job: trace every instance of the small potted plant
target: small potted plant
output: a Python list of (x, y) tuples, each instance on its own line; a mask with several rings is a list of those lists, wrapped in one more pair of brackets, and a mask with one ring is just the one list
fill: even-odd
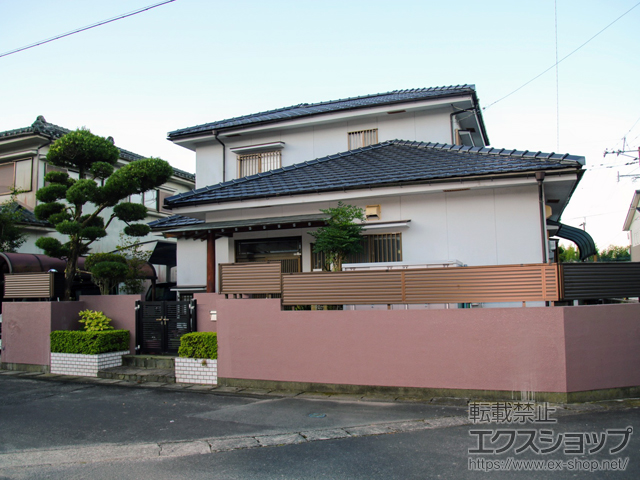
[(129, 354), (130, 331), (126, 330), (114, 330), (110, 324), (111, 320), (101, 312), (89, 310), (79, 311), (80, 323), (84, 323), (84, 330), (78, 331), (54, 331), (50, 333), (51, 358), (50, 369), (51, 373), (58, 374), (96, 377), (99, 370), (122, 365), (122, 355)]

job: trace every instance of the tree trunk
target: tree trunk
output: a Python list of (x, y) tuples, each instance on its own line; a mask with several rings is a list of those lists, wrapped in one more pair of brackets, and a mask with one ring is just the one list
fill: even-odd
[(75, 277), (77, 270), (77, 265), (79, 253), (79, 248), (78, 243), (80, 242), (72, 237), (70, 240), (70, 251), (65, 270), (65, 287), (64, 300), (67, 301), (71, 300), (72, 287)]

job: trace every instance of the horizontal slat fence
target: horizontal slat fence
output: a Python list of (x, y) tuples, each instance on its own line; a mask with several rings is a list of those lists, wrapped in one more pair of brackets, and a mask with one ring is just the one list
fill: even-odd
[(356, 272), (295, 273), (283, 276), (282, 291), (282, 305), (347, 304), (408, 304), (494, 302), (559, 301), (558, 270), (555, 264), (521, 265), (441, 268)]
[(623, 262), (617, 263), (599, 262), (597, 263), (567, 263), (561, 265), (561, 278), (563, 287), (562, 298), (568, 300), (576, 300), (636, 297), (640, 296), (640, 262)]
[(250, 262), (252, 263), (219, 264), (220, 293), (225, 294), (277, 294), (282, 291), (281, 276), (281, 262)]
[(43, 273), (29, 273), (5, 274), (4, 279), (4, 298), (52, 298), (54, 295), (54, 276), (53, 272), (45, 272)]

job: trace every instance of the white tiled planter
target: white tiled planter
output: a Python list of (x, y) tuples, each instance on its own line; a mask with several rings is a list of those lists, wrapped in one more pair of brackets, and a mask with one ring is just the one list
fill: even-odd
[(121, 351), (117, 352), (112, 352), (94, 355), (59, 353), (51, 353), (50, 373), (57, 374), (96, 377), (99, 370), (122, 365), (122, 356), (131, 353), (128, 351)]
[(175, 375), (177, 383), (207, 384), (213, 385), (217, 384), (217, 360), (207, 359), (200, 359), (177, 357), (175, 360)]

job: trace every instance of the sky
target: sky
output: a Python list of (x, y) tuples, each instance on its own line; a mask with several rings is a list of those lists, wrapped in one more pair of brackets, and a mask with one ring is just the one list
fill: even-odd
[[(30, 126), (39, 114), (53, 124), (73, 129), (83, 126), (102, 136), (113, 136), (117, 146), (142, 155), (159, 157), (184, 170), (195, 172), (195, 154), (166, 140), (169, 131), (236, 116), (288, 106), (403, 89), (475, 83), (492, 147), (573, 154), (586, 157), (586, 172), (561, 220), (579, 228), (583, 223), (600, 248), (630, 243), (622, 227), (635, 189), (640, 190), (638, 155), (602, 155), (606, 151), (639, 149), (640, 141), (640, 61), (640, 4), (635, 0), (580, 0), (498, 0), (445, 2), (396, 0), (257, 1), (177, 0), (145, 12), (0, 58), (0, 131)], [(162, 0), (0, 0), (0, 54), (155, 4)], [(549, 71), (512, 94), (508, 95), (551, 67)], [(553, 64), (571, 53), (556, 69)]]

